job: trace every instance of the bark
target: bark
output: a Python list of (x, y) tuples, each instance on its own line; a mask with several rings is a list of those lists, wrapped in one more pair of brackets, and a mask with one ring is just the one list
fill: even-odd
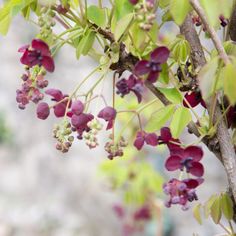
[[(223, 118), (219, 123), (217, 127), (216, 136), (216, 140), (219, 144), (220, 149), (220, 153), (213, 151), (217, 157), (221, 159), (225, 169), (230, 187), (231, 188), (234, 200), (236, 201), (236, 158), (234, 148), (229, 132)], [(198, 36), (197, 35), (195, 28), (193, 24), (190, 16), (188, 16), (183, 24), (180, 29), (182, 33), (188, 41), (190, 45), (192, 52), (192, 59), (194, 63), (195, 68), (200, 67), (198, 66), (203, 66), (206, 62), (205, 58), (203, 58), (204, 53)], [(226, 64), (228, 61), (228, 57), (227, 59), (224, 51), (219, 43), (218, 39), (215, 36), (214, 32), (210, 29), (211, 30), (210, 34), (214, 36), (214, 43), (217, 44), (217, 48), (220, 55)], [(194, 8), (202, 19), (202, 15), (201, 8), (199, 9), (198, 1), (190, 0)], [(218, 103), (217, 103), (214, 116), (214, 122), (222, 115), (220, 107)], [(207, 29), (209, 29), (209, 25), (205, 25)], [(211, 104), (208, 103), (208, 111)], [(206, 24), (208, 22), (202, 21)]]

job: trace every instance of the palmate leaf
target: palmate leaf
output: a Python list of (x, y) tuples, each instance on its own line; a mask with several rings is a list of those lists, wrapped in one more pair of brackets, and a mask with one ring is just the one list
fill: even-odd
[(9, 0), (11, 1), (7, 1), (0, 10), (0, 34), (5, 35), (6, 35), (8, 31), (13, 17), (17, 15), (25, 8), (31, 4), (32, 3), (37, 1), (35, 0)]

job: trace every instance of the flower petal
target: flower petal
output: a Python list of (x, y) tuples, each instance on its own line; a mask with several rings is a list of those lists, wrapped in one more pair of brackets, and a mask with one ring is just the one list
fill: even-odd
[(51, 54), (48, 46), (43, 40), (39, 39), (33, 39), (31, 44), (32, 48), (41, 52), (42, 56), (51, 56)]
[(197, 162), (201, 160), (203, 156), (203, 152), (202, 148), (195, 146), (190, 146), (185, 149), (183, 154), (185, 158), (191, 157), (193, 161)]
[(158, 144), (158, 138), (156, 134), (154, 133), (150, 133), (146, 135), (145, 138), (145, 142), (149, 145), (153, 146), (157, 146)]
[[(186, 93), (185, 96), (184, 96), (187, 101), (191, 107), (195, 107), (196, 106), (201, 102), (202, 98), (201, 99), (201, 94), (194, 92), (190, 92), (192, 93)], [(188, 108), (189, 107), (185, 100), (183, 100), (183, 105)]]
[(155, 83), (157, 80), (159, 76), (159, 72), (157, 71), (155, 72), (151, 71), (148, 75), (147, 80), (152, 83)]
[(203, 165), (199, 162), (193, 162), (191, 163), (192, 167), (189, 168), (189, 172), (193, 175), (197, 177), (202, 177), (204, 173), (204, 169)]
[(165, 143), (169, 142), (172, 138), (172, 136), (169, 128), (168, 127), (164, 127), (162, 128), (161, 128), (160, 132), (160, 136), (161, 140)]
[(55, 66), (53, 58), (50, 56), (43, 56), (42, 60), (42, 64), (45, 69), (49, 72), (53, 72), (55, 68)]
[(137, 137), (135, 140), (133, 145), (139, 150), (141, 150), (144, 144), (144, 138), (142, 137)]
[(151, 61), (153, 61), (153, 62), (162, 64), (166, 62), (168, 58), (170, 53), (169, 49), (163, 46), (161, 47), (159, 47), (154, 50), (151, 54)]
[(45, 92), (45, 94), (52, 96), (54, 100), (59, 102), (61, 100), (64, 98), (63, 94), (60, 90), (56, 89), (47, 89)]
[(175, 155), (171, 156), (166, 160), (165, 166), (168, 171), (174, 171), (181, 168), (181, 157), (177, 156), (173, 156)]
[(149, 61), (145, 60), (140, 60), (142, 61), (138, 61), (135, 66), (134, 68), (134, 72), (137, 76), (141, 76), (146, 74), (151, 71), (150, 67), (149, 66)]
[(199, 184), (198, 180), (192, 179), (186, 179), (182, 181), (187, 185), (187, 186), (189, 189), (193, 189), (199, 186)]

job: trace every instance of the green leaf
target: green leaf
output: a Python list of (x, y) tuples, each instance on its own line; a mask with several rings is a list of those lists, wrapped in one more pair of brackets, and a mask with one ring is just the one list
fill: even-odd
[(174, 105), (170, 105), (165, 107), (164, 107), (160, 109), (151, 116), (145, 128), (146, 131), (149, 132), (154, 132), (158, 130), (160, 130), (160, 128), (164, 126), (166, 122), (170, 119), (174, 111), (175, 106)]
[(115, 9), (115, 15), (116, 21), (118, 21), (126, 15), (132, 12), (134, 8), (134, 6), (128, 1), (130, 0), (116, 0), (114, 1)]
[(172, 135), (174, 138), (178, 138), (184, 129), (189, 123), (192, 119), (191, 113), (190, 112), (188, 108), (183, 107), (179, 107), (175, 112), (173, 116), (173, 118), (171, 122), (170, 127)]
[(106, 26), (106, 9), (102, 9), (98, 7), (95, 5), (91, 5), (87, 10), (87, 14), (88, 20), (89, 20), (99, 26), (102, 27)]
[(11, 15), (6, 15), (0, 22), (0, 34), (5, 35), (7, 34), (9, 27), (11, 23), (11, 19), (12, 20), (10, 16)]
[(87, 29), (85, 33), (79, 42), (76, 49), (76, 55), (77, 59), (79, 59), (82, 53), (82, 55), (87, 55), (89, 51), (93, 45), (95, 39), (95, 35), (96, 35), (94, 31), (88, 30)]
[(212, 195), (204, 205), (204, 212), (205, 218), (208, 218), (210, 214), (212, 205), (216, 199), (217, 197), (217, 195)]
[(233, 218), (234, 213), (233, 208), (233, 204), (232, 200), (227, 193), (223, 193), (225, 194), (222, 194), (221, 199), (221, 208), (224, 215), (227, 220), (232, 220)]
[(228, 18), (230, 17), (233, 5), (233, 0), (200, 0), (201, 5), (204, 9), (206, 13), (208, 20), (209, 23), (214, 27), (218, 27), (220, 24), (219, 17), (221, 14)]
[(162, 67), (161, 65), (162, 69), (160, 75), (158, 79), (161, 83), (168, 84), (169, 82), (169, 70), (168, 65), (169, 64), (165, 63), (163, 65), (162, 63)]
[(114, 36), (116, 41), (119, 41), (122, 36), (127, 30), (130, 25), (130, 24), (133, 19), (133, 15), (134, 17), (133, 13), (131, 13), (127, 15), (122, 18), (118, 21), (115, 29)]
[(219, 65), (219, 61), (218, 57), (215, 57), (204, 66), (200, 71), (198, 75), (199, 86), (202, 94), (203, 99), (207, 99), (208, 98), (212, 95), (214, 87), (214, 85), (216, 81), (216, 73), (218, 69)]
[(165, 8), (169, 5), (171, 0), (160, 0), (159, 3), (159, 7), (161, 8)]
[(201, 212), (200, 211), (202, 206), (200, 205), (202, 204), (199, 204), (195, 205), (193, 209), (193, 213), (194, 217), (201, 226), (202, 223)]
[(226, 65), (224, 69), (223, 67), (223, 74), (224, 92), (225, 94), (228, 98), (232, 106), (236, 104), (236, 67), (236, 63), (232, 64), (230, 63)]
[(222, 214), (221, 208), (221, 204), (220, 197), (217, 197), (213, 203), (211, 207), (211, 211), (210, 214), (212, 218), (216, 225), (217, 224), (220, 222), (220, 221)]
[(180, 92), (175, 88), (159, 88), (157, 89), (161, 91), (160, 92), (164, 94), (167, 99), (171, 102), (175, 104), (181, 103), (183, 99), (183, 98)]
[(171, 0), (170, 5), (170, 12), (173, 18), (178, 25), (181, 25), (185, 19), (187, 15), (191, 9), (191, 7), (188, 0)]

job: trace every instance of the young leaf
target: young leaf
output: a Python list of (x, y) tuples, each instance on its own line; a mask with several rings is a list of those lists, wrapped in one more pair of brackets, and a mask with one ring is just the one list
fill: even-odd
[(88, 20), (90, 20), (92, 22), (97, 23), (95, 24), (101, 27), (104, 27), (106, 24), (106, 10), (100, 8), (95, 5), (91, 5), (87, 10), (87, 14)]
[(231, 63), (227, 64), (223, 70), (223, 74), (224, 92), (226, 96), (227, 96), (229, 100), (232, 105), (236, 104), (236, 69), (235, 65), (236, 63), (232, 64)]
[(204, 205), (204, 214), (206, 219), (209, 217), (211, 210), (212, 205), (217, 197), (217, 195), (212, 195)]
[(120, 19), (117, 24), (115, 29), (114, 36), (116, 41), (120, 41), (119, 40), (122, 36), (127, 30), (130, 24), (133, 19), (133, 13), (131, 13), (127, 15)]
[(210, 213), (212, 218), (216, 225), (217, 224), (220, 222), (222, 214), (221, 208), (221, 204), (220, 197), (217, 197), (213, 203), (211, 207), (211, 211)]
[(200, 211), (202, 206), (200, 205), (202, 204), (199, 204), (195, 205), (193, 209), (193, 213), (194, 217), (201, 226), (202, 223), (201, 212)]
[(201, 70), (198, 75), (199, 86), (202, 94), (203, 99), (207, 99), (208, 98), (212, 95), (215, 81), (216, 79), (216, 73), (218, 69), (219, 65), (219, 61), (218, 57), (215, 57), (204, 66)]
[(185, 19), (187, 15), (191, 9), (191, 7), (188, 0), (171, 0), (170, 5), (170, 12), (173, 18), (178, 25), (181, 25)]
[(82, 55), (87, 55), (89, 51), (93, 45), (95, 38), (95, 32), (90, 30), (87, 30), (80, 41), (79, 42), (76, 49), (76, 55), (77, 59), (79, 59), (82, 53)]
[(160, 92), (164, 94), (167, 99), (171, 102), (175, 104), (181, 103), (183, 99), (182, 96), (179, 91), (175, 88), (159, 88), (157, 89), (161, 91)]
[(161, 127), (165, 125), (165, 123), (169, 120), (172, 115), (174, 111), (175, 106), (174, 105), (170, 105), (162, 108), (153, 114), (152, 115), (149, 120), (145, 128), (146, 131), (147, 129), (147, 132), (154, 132), (158, 130), (160, 130)]
[(227, 220), (232, 220), (233, 218), (234, 213), (233, 208), (233, 204), (232, 200), (227, 193), (224, 193), (221, 197), (221, 208), (224, 215)]
[(189, 123), (192, 119), (192, 117), (190, 112), (188, 108), (183, 107), (179, 107), (175, 112), (173, 116), (173, 118), (170, 125), (171, 132), (174, 138), (178, 138), (184, 129)]

